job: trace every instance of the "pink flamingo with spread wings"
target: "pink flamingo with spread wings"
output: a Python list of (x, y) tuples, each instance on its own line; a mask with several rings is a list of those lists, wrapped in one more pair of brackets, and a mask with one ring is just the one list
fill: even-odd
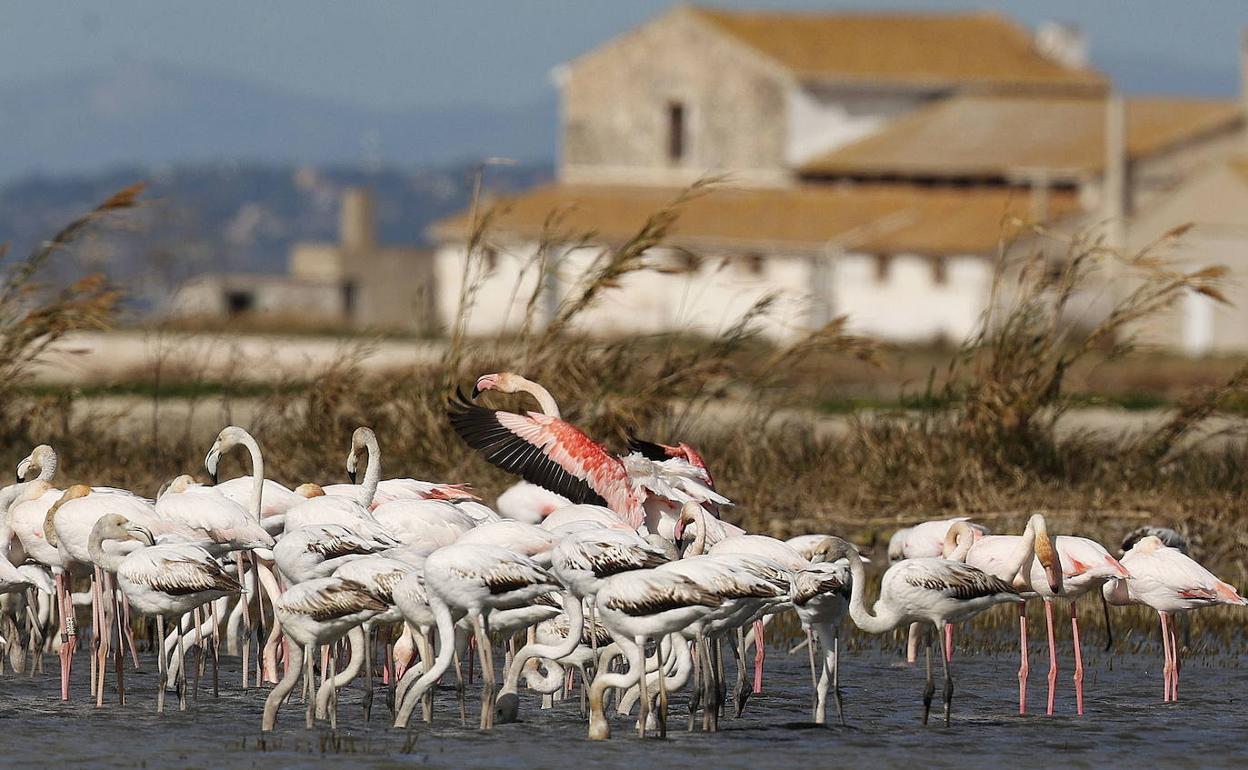
[(721, 504), (729, 502), (711, 489), (708, 473), (686, 460), (671, 468), (636, 451), (621, 459), (561, 417), (557, 404), (545, 387), (512, 373), (505, 372), (481, 376), (474, 385), (472, 398), (488, 389), (506, 393), (527, 392), (537, 400), (542, 412), (515, 413), (484, 408), (471, 403), (461, 392), (449, 411), (450, 421), (461, 438), (493, 464), (576, 503), (602, 504), (619, 514), (630, 527), (638, 528), (646, 521), (646, 499), (658, 496), (670, 499), (678, 505), (690, 499)]

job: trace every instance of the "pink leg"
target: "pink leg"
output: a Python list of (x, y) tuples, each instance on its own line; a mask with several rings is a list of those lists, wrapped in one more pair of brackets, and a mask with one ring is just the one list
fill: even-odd
[(946, 662), (952, 662), (953, 642), (953, 627), (951, 623), (946, 623), (944, 628), (945, 636), (945, 648)]
[(1171, 647), (1168, 618), (1166, 612), (1159, 612), (1161, 623), (1163, 647), (1163, 701), (1168, 703), (1171, 699), (1171, 671), (1172, 667), (1171, 656)]
[(1048, 641), (1050, 665), (1048, 676), (1048, 688), (1047, 715), (1054, 715), (1055, 686), (1058, 672), (1053, 618), (1052, 601), (1046, 598), (1044, 601)]
[(1019, 715), (1026, 715), (1027, 682), (1029, 671), (1029, 658), (1026, 607), (1025, 603), (1019, 602), (1020, 652), (1020, 668), (1018, 673), (1019, 689)]
[(1179, 641), (1177, 637), (1177, 616), (1172, 615), (1170, 619), (1170, 630), (1172, 666), (1171, 681), (1171, 697), (1172, 701), (1177, 702), (1179, 698), (1178, 694), (1179, 684), (1179, 675), (1181, 666), (1180, 661), (1180, 648)]
[(763, 666), (765, 658), (765, 627), (761, 619), (754, 623), (755, 637), (755, 665), (753, 689), (753, 694), (758, 694), (762, 692)]
[(1083, 699), (1083, 691), (1084, 669), (1082, 660), (1080, 634), (1077, 613), (1076, 602), (1072, 601), (1070, 605), (1071, 620), (1075, 667), (1073, 678), (1076, 691), (1077, 714), (1082, 716), (1084, 712)]
[(69, 594), (66, 575), (63, 573), (56, 576), (57, 599), (61, 615), (61, 643), (59, 654), (61, 669), (61, 698), (66, 702), (69, 698), (69, 685), (73, 656), (73, 646), (76, 641), (76, 632), (73, 614), (72, 599)]

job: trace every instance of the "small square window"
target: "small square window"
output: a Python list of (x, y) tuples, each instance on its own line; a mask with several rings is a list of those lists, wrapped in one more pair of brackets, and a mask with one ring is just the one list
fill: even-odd
[(679, 162), (684, 159), (686, 151), (686, 118), (685, 107), (682, 102), (669, 102), (667, 106), (667, 120), (668, 126), (667, 151), (669, 162)]

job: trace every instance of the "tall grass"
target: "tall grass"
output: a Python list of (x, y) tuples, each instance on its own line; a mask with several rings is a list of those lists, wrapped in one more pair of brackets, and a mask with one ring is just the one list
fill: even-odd
[[(832, 431), (808, 409), (811, 393), (796, 386), (804, 371), (849, 359), (884, 366), (881, 345), (852, 333), (851, 319), (840, 318), (783, 345), (764, 339), (760, 332), (776, 301), (766, 295), (715, 336), (652, 334), (593, 339), (576, 323), (631, 274), (672, 270), (671, 260), (656, 260), (688, 200), (709, 190), (708, 183), (695, 186), (647, 219), (629, 239), (604, 247), (543, 322), (550, 300), (542, 292), (567, 243), (591, 249), (593, 233), (566, 232), (560, 212), (553, 212), (526, 273), (537, 277), (514, 333), (483, 339), (467, 334), (477, 291), (492, 278), (484, 256), (495, 218), (488, 208), (474, 215), (460, 305), (441, 364), (369, 376), (360, 365), (368, 345), (345, 343), (338, 360), (261, 394), (254, 424), (272, 476), (289, 483), (336, 480), (353, 427), (371, 424), (381, 437), (387, 474), (472, 483), (487, 500), (513, 480), (480, 460), (454, 436), (444, 415), (448, 395), (484, 371), (514, 370), (549, 385), (567, 417), (594, 437), (621, 448), (628, 434), (694, 443), (712, 464), (718, 484), (739, 504), (726, 515), (757, 531), (783, 536), (811, 531), (833, 531), (870, 544), (900, 525), (935, 516), (968, 514), (1006, 531), (1037, 509), (1050, 512), (1053, 531), (1086, 534), (1113, 545), (1125, 530), (1146, 522), (1175, 526), (1191, 535), (1207, 562), (1231, 576), (1243, 576), (1245, 451), (1236, 443), (1215, 451), (1195, 449), (1191, 437), (1220, 405), (1244, 389), (1248, 370), (1241, 369), (1220, 386), (1189, 394), (1157, 430), (1129, 437), (1059, 432), (1056, 418), (1076, 400), (1065, 380), (1080, 362), (1132, 357), (1136, 331), (1194, 290), (1221, 302), (1222, 269), (1182, 272), (1158, 256), (1159, 248), (1125, 256), (1079, 238), (1058, 245), (1063, 258), (1053, 259), (1055, 237), (1045, 233), (999, 255), (991, 309), (979, 331), (930, 372), (923, 411), (874, 411), (851, 414)], [(67, 480), (125, 485), (149, 493), (175, 473), (196, 471), (211, 437), (160, 424), (142, 435), (120, 435), (107, 425), (68, 419), (29, 419), (30, 409), (7, 400), (2, 408), (13, 461), (39, 440), (63, 450)], [(60, 330), (100, 325), (117, 298), (113, 290), (95, 278), (35, 303), (19, 288), (4, 292), (5, 367), (40, 354)], [(133, 205), (133, 194), (105, 204), (86, 218), (92, 224), (110, 212)], [(68, 390), (44, 411), (67, 416), (75, 398)], [(519, 405), (491, 397), (500, 408)], [(231, 407), (228, 383), (221, 403)], [(1106, 296), (1106, 285), (1126, 289)]]

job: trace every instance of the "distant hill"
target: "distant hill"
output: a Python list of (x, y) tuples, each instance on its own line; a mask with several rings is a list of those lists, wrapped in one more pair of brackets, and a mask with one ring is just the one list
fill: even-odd
[[(148, 181), (143, 208), (60, 254), (50, 273), (51, 278), (69, 279), (87, 270), (102, 270), (127, 287), (133, 303), (141, 307), (157, 300), (190, 275), (209, 271), (284, 272), (291, 243), (302, 240), (337, 240), (339, 194), (345, 186), (364, 186), (374, 194), (379, 238), (386, 243), (425, 243), (425, 228), (435, 220), (468, 206), (474, 164), (408, 170), (393, 168), (369, 171), (346, 167), (315, 168), (278, 165), (216, 164), (205, 166), (175, 166), (156, 169), (120, 168), (96, 174), (60, 177), (32, 176), (0, 187), (0, 242), (10, 245), (9, 258), (26, 255), (39, 243), (116, 191), (136, 181)], [(521, 190), (549, 179), (554, 171), (548, 163), (490, 167), (487, 179), (488, 193), (499, 194)]]
[(262, 163), (384, 165), (447, 164), (488, 155), (502, 155), (526, 161), (546, 161), (554, 156), (557, 119), (555, 97), (514, 107), (463, 106), (382, 112), (288, 92), (227, 77), (190, 71), (162, 63), (128, 63), (102, 70), (0, 88), (0, 182), (29, 174), (82, 174), (126, 164), (194, 163), (227, 160)]

